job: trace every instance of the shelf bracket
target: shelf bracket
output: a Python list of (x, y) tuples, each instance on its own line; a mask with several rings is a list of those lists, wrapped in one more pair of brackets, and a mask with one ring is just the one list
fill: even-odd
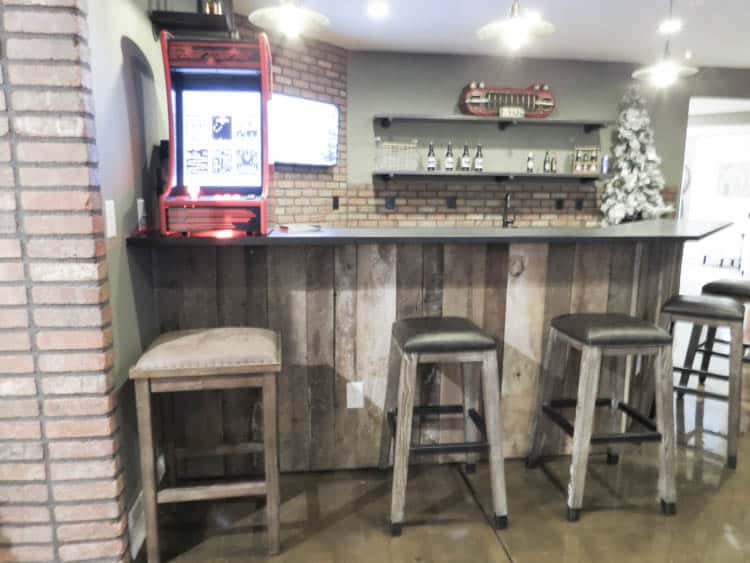
[(583, 129), (584, 133), (589, 133), (600, 129), (602, 125), (596, 124), (584, 124)]
[(384, 117), (380, 119), (380, 121), (381, 127), (385, 128), (389, 128), (392, 124), (392, 118), (388, 117)]
[(510, 126), (514, 124), (514, 123), (507, 121), (499, 121), (498, 123), (498, 127), (500, 131), (504, 131), (508, 129)]

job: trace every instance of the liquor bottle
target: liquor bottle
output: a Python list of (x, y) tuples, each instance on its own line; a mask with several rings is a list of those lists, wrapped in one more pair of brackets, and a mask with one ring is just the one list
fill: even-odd
[(213, 0), (202, 0), (202, 13), (205, 15), (211, 15), (213, 10)]
[(527, 173), (532, 174), (534, 173), (534, 167), (535, 169), (534, 160), (534, 156), (533, 152), (529, 152), (528, 155), (527, 160), (527, 164), (526, 169)]
[(551, 158), (550, 169), (550, 170), (552, 174), (557, 174), (558, 170), (558, 163), (557, 154), (553, 153)]
[(219, 0), (213, 0), (213, 4), (212, 13), (215, 15), (223, 15), (223, 6), (221, 1)]
[(551, 156), (549, 151), (545, 152), (545, 156), (543, 164), (543, 169), (544, 173), (551, 173)]
[(452, 141), (448, 141), (446, 154), (444, 162), (444, 170), (452, 172), (455, 168), (455, 160), (453, 152)]
[(426, 167), (428, 171), (436, 171), (437, 167), (437, 158), (435, 154), (434, 148), (434, 144), (432, 141), (429, 143), (429, 147), (427, 156)]
[(484, 170), (483, 154), (482, 145), (478, 144), (476, 154), (474, 160), (474, 171), (479, 172), (483, 172)]
[(471, 158), (469, 150), (469, 144), (465, 142), (463, 153), (461, 159), (461, 170), (464, 172), (469, 172), (471, 169)]

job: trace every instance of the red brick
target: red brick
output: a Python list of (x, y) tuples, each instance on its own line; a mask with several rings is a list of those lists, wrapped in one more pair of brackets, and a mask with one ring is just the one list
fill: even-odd
[(112, 456), (117, 452), (118, 446), (117, 440), (112, 438), (105, 439), (60, 441), (51, 441), (48, 446), (50, 458), (54, 460), (69, 459), (82, 459)]
[(44, 377), (42, 381), (42, 391), (48, 395), (69, 395), (107, 393), (113, 385), (113, 381), (110, 374), (98, 374), (96, 375), (85, 375), (79, 376), (69, 375), (49, 377)]
[(102, 261), (94, 263), (86, 262), (46, 262), (32, 263), (29, 267), (29, 272), (31, 280), (37, 282), (79, 282), (100, 281), (106, 279), (107, 271), (106, 262)]
[(118, 518), (124, 513), (124, 502), (121, 498), (119, 501), (113, 501), (68, 505), (62, 504), (54, 507), (54, 512), (56, 521), (61, 522), (77, 522), (103, 520), (110, 520)]
[(110, 328), (103, 330), (72, 330), (40, 331), (36, 336), (36, 343), (38, 348), (42, 350), (70, 350), (103, 348), (109, 346), (112, 342), (112, 332)]
[(39, 370), (46, 373), (103, 371), (111, 368), (113, 364), (113, 354), (110, 352), (87, 352), (83, 353), (46, 353), (39, 356)]
[(12, 282), (24, 280), (25, 276), (23, 265), (19, 260), (15, 262), (0, 262), (0, 282)]
[[(78, 116), (62, 115), (47, 115), (43, 116), (31, 115), (14, 116), (14, 125), (15, 131), (19, 136), (40, 137), (68, 137), (77, 139), (84, 138), (95, 138), (95, 125), (92, 119)], [(0, 135), (4, 134), (0, 125)]]
[(47, 60), (87, 61), (87, 49), (78, 41), (71, 38), (62, 39), (40, 38), (27, 38), (8, 38), (6, 45), (6, 52), (8, 57), (12, 59)]
[(28, 332), (24, 331), (25, 332), (11, 332), (3, 333), (0, 337), (0, 352), (17, 352), (30, 350), (30, 340)]
[(124, 538), (114, 540), (84, 543), (68, 544), (64, 545), (59, 548), (59, 553), (62, 561), (78, 561), (94, 559), (103, 559), (117, 557), (123, 553), (127, 548), (127, 542)]
[(41, 481), (46, 479), (46, 471), (44, 463), (0, 463), (0, 481)]
[(51, 476), (53, 481), (63, 481), (87, 479), (112, 478), (116, 476), (120, 469), (117, 457), (105, 460), (79, 461), (71, 461), (55, 462), (51, 464)]
[(66, 438), (85, 438), (104, 437), (113, 435), (118, 426), (115, 416), (107, 416), (81, 420), (49, 420), (45, 421), (46, 436), (51, 439)]
[(0, 522), (7, 524), (45, 523), (50, 521), (50, 508), (42, 506), (10, 506), (0, 505)]
[(111, 413), (114, 409), (116, 404), (113, 395), (98, 397), (87, 397), (65, 398), (45, 399), (43, 409), (46, 416), (51, 417), (78, 416), (101, 416)]
[[(72, 167), (65, 167), (59, 166), (53, 168), (25, 167), (19, 168), (19, 177), (22, 186), (45, 187), (74, 186), (85, 187), (98, 184), (98, 176), (95, 169), (86, 166)], [(43, 203), (50, 205), (56, 203), (60, 204), (64, 199), (69, 199), (71, 204), (82, 202), (85, 207), (95, 207), (90, 204), (98, 199), (91, 191), (87, 194), (80, 192), (73, 194), (67, 191), (43, 194), (33, 193), (28, 199), (30, 203), (37, 205)], [(26, 209), (34, 209), (38, 207), (23, 204)], [(62, 209), (85, 210), (74, 207), (62, 207)], [(23, 194), (21, 202), (25, 201)]]
[(32, 235), (55, 235), (78, 234), (99, 234), (103, 232), (103, 223), (101, 215), (26, 215), (23, 222), (25, 233)]
[[(91, 76), (89, 70), (77, 64), (69, 65), (59, 64), (29, 64), (11, 63), (8, 69), (9, 83), (18, 86), (63, 86), (75, 88), (91, 88)], [(53, 107), (52, 109), (64, 110), (64, 106), (60, 108)], [(37, 19), (36, 14), (28, 19)]]
[(7, 259), (20, 257), (21, 255), (20, 241), (11, 239), (0, 239), (0, 258)]
[(83, 16), (70, 12), (48, 12), (21, 10), (7, 10), (4, 15), (5, 30), (11, 32), (20, 32), (46, 34), (76, 34), (86, 38), (87, 34), (86, 20)]
[(5, 374), (18, 374), (33, 373), (34, 370), (33, 359), (31, 355), (25, 354), (27, 355), (18, 355), (2, 356), (0, 361), (2, 362), (0, 365), (0, 373)]
[(116, 499), (121, 493), (123, 489), (123, 479), (120, 477), (115, 480), (110, 479), (83, 483), (57, 483), (53, 484), (53, 497), (58, 502), (63, 502), (99, 500)]
[(75, 328), (100, 326), (108, 324), (111, 320), (111, 309), (107, 306), (96, 306), (94, 307), (61, 307), (37, 308), (34, 312), (34, 318), (37, 326), (42, 327)]
[(30, 210), (53, 211), (63, 210), (78, 211), (97, 211), (101, 210), (101, 197), (98, 192), (86, 191), (31, 191), (27, 190), (21, 193), (21, 205), (23, 209)]
[[(86, 113), (91, 114), (94, 110), (92, 96), (76, 90), (66, 91), (15, 90), (12, 95), (12, 102), (14, 111), (67, 112)], [(40, 80), (36, 83), (47, 85), (53, 85), (52, 81), (44, 81)]]
[(12, 235), (17, 233), (18, 229), (16, 218), (14, 213), (10, 212), (0, 212), (0, 234), (8, 234)]
[(16, 545), (17, 546), (0, 547), (0, 562), (9, 562), (20, 563), (44, 561), (50, 561), (55, 558), (54, 551), (52, 546)]
[[(21, 286), (8, 286), (1, 288), (3, 289), (0, 293), (0, 306), (19, 305), (23, 305), (27, 303), (26, 292), (26, 288)], [(3, 314), (1, 311), (0, 315)]]
[(83, 259), (104, 256), (106, 246), (103, 239), (81, 238), (83, 239), (33, 239), (27, 242), (26, 248), (28, 256), (32, 258), (48, 258), (69, 259), (74, 258)]
[(36, 420), (30, 421), (22, 420), (24, 421), (0, 421), (0, 440), (32, 440), (41, 438), (41, 432), (40, 421)]
[(126, 519), (122, 518), (114, 522), (101, 522), (78, 524), (72, 524), (62, 525), (57, 528), (57, 536), (60, 541), (64, 543), (71, 542), (97, 540), (115, 538), (122, 536), (125, 532), (126, 526)]
[(16, 203), (15, 196), (14, 192), (8, 191), (2, 191), (0, 194), (0, 211), (14, 211), (16, 208)]
[(12, 167), (8, 165), (0, 165), (0, 186), (5, 187), (9, 187), (11, 188), (15, 187), (15, 176), (14, 171)]
[(24, 328), (28, 326), (28, 314), (25, 308), (0, 308), (0, 328), (4, 329), (15, 328)]
[(0, 445), (0, 461), (39, 461), (43, 459), (44, 453), (41, 443), (37, 442), (2, 442)]
[(2, 399), (0, 402), (0, 419), (5, 418), (12, 418), (35, 417), (39, 415), (39, 407), (36, 399)]
[(0, 377), (0, 397), (27, 396), (36, 395), (37, 390), (35, 380), (30, 377)]
[(48, 498), (48, 493), (47, 484), (31, 484), (27, 485), (0, 485), (0, 503), (31, 503), (46, 502)]
[(17, 146), (17, 159), (22, 162), (26, 161), (47, 162), (95, 162), (98, 160), (95, 145), (80, 142), (60, 143), (42, 142), (38, 143), (20, 142)]
[(6, 544), (31, 544), (48, 543), (52, 541), (52, 527), (48, 525), (22, 526), (6, 526), (0, 526), (0, 535)]

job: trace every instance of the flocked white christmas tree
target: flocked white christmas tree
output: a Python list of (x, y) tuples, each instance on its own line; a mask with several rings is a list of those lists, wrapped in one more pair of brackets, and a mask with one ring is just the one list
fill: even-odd
[(636, 88), (631, 87), (623, 97), (613, 151), (612, 175), (605, 183), (601, 209), (605, 217), (604, 222), (612, 225), (631, 220), (656, 218), (672, 211), (671, 207), (666, 206), (662, 197), (665, 182), (660, 168), (661, 160), (656, 151), (654, 141), (654, 135), (645, 101)]

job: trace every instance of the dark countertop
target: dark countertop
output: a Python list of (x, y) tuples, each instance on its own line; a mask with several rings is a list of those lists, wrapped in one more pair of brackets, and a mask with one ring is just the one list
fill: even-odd
[(612, 227), (580, 228), (574, 227), (500, 228), (469, 227), (461, 228), (326, 228), (316, 232), (296, 233), (272, 232), (268, 237), (246, 237), (230, 239), (183, 237), (165, 237), (158, 235), (134, 235), (127, 239), (128, 245), (136, 247), (189, 246), (273, 246), (296, 245), (322, 245), (382, 243), (498, 243), (545, 242), (554, 243), (620, 241), (673, 240), (689, 241), (698, 240), (731, 226), (731, 222), (693, 222), (670, 220), (652, 220), (625, 224)]

